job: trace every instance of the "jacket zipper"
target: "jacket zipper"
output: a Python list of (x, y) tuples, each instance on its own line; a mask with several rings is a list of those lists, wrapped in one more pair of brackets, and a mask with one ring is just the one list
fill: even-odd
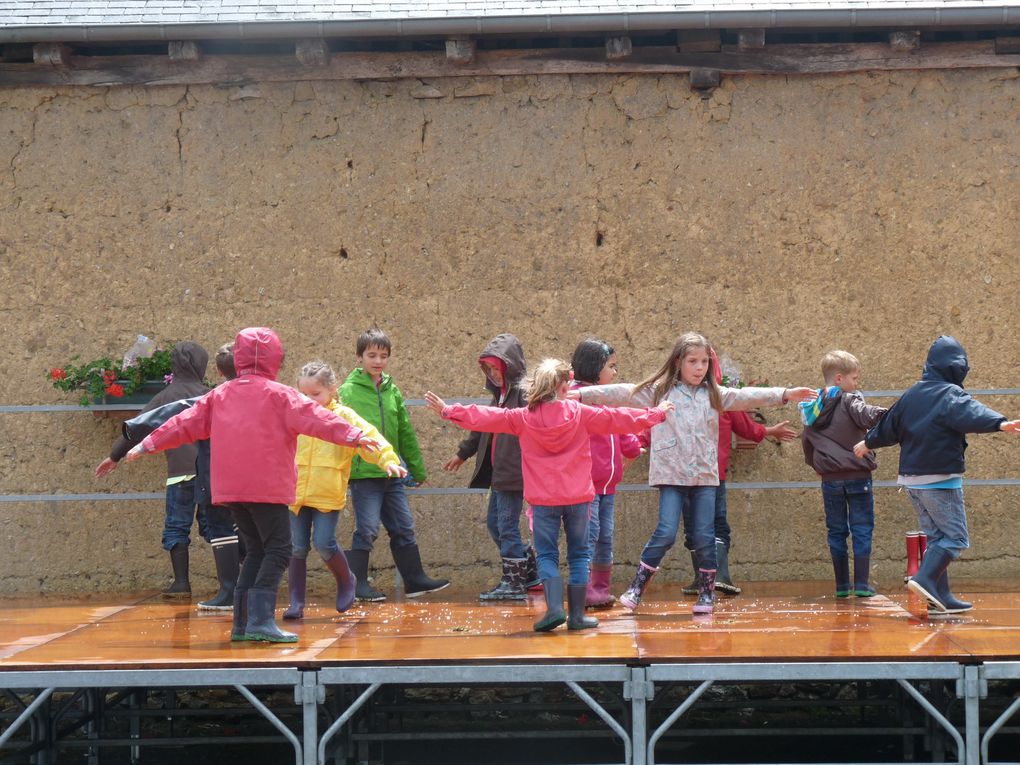
[(610, 436), (611, 451), (610, 452), (610, 467), (611, 465), (610, 475), (600, 494), (607, 494), (609, 486), (615, 475), (615, 437)]

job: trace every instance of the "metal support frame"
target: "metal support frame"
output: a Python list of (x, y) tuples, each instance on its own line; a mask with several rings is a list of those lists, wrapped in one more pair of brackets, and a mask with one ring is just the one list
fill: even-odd
[[(1010, 719), (1020, 711), (1020, 697), (1016, 697), (1007, 708), (987, 729), (980, 743), (980, 753), (982, 765), (1016, 765), (1020, 760), (1002, 761), (991, 761), (989, 754), (990, 741)], [(981, 699), (987, 696), (987, 680), (1020, 680), (1020, 662), (990, 662), (974, 669), (979, 671), (978, 685)]]
[(694, 664), (653, 664), (645, 669), (646, 681), (699, 683), (698, 687), (674, 711), (654, 733), (647, 743), (646, 765), (655, 765), (654, 748), (659, 739), (697, 700), (714, 682), (848, 682), (870, 680), (895, 680), (926, 711), (929, 716), (949, 733), (957, 744), (959, 765), (978, 765), (975, 746), (969, 744), (952, 725), (909, 681), (914, 680), (939, 680), (956, 681), (958, 689), (966, 687), (966, 667), (956, 663), (942, 662), (877, 663), (859, 662), (850, 663), (835, 662), (831, 663), (746, 663)]

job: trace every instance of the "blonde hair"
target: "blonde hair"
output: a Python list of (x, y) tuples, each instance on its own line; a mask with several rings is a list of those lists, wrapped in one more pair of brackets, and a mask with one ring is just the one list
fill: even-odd
[(825, 354), (822, 359), (821, 364), (822, 373), (826, 384), (830, 384), (836, 374), (849, 374), (860, 370), (860, 363), (858, 359), (848, 352), (840, 350), (833, 350)]
[(322, 385), (329, 388), (337, 387), (337, 377), (333, 369), (327, 363), (317, 360), (305, 364), (301, 369), (298, 375), (298, 382), (302, 379), (314, 379)]
[(553, 358), (546, 358), (533, 371), (528, 381), (527, 409), (534, 409), (540, 404), (555, 399), (560, 386), (570, 380), (571, 366), (564, 361)]
[(716, 380), (715, 369), (716, 362), (712, 355), (709, 341), (702, 335), (691, 331), (680, 336), (665, 363), (653, 375), (634, 386), (635, 392), (643, 388), (652, 387), (654, 404), (660, 403), (667, 395), (670, 389), (680, 382), (682, 361), (691, 351), (700, 348), (705, 350), (709, 357), (708, 370), (700, 386), (708, 388), (710, 405), (718, 412), (723, 411), (720, 389)]

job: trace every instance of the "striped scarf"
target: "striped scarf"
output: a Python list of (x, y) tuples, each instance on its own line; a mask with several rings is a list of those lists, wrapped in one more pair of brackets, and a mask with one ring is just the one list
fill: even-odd
[(802, 421), (805, 426), (810, 426), (815, 422), (822, 410), (826, 399), (836, 397), (842, 390), (837, 386), (830, 386), (823, 389), (819, 389), (817, 398), (813, 401), (806, 401), (798, 404)]

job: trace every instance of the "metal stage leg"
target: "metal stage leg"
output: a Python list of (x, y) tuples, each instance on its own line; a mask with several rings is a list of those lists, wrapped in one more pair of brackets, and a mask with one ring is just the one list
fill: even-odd
[[(989, 753), (990, 741), (1009, 720), (1020, 711), (1020, 697), (1017, 697), (1006, 709), (987, 729), (980, 742), (980, 762), (986, 765), (1011, 765), (1008, 761), (992, 762)], [(987, 697), (987, 680), (984, 676), (986, 668), (981, 666), (981, 698)], [(1020, 764), (1020, 760), (1014, 760), (1012, 765)]]
[(582, 700), (623, 740), (625, 748), (625, 763), (633, 763), (631, 736), (627, 732), (596, 700), (575, 682), (566, 680), (566, 685)]
[(329, 727), (323, 734), (317, 748), (317, 765), (325, 765), (327, 744), (332, 738), (343, 726), (372, 696), (384, 684), (378, 681), (370, 685)]
[(646, 765), (654, 765), (655, 761), (654, 749), (658, 741), (673, 724), (714, 684), (714, 680), (705, 680), (697, 687), (671, 715), (657, 728), (648, 741)]
[(315, 765), (318, 738), (317, 725), (318, 705), (325, 701), (325, 687), (318, 682), (318, 671), (303, 671), (301, 675), (301, 684), (295, 687), (295, 702), (301, 705), (303, 720), (303, 765)]
[(301, 743), (295, 734), (262, 702), (246, 687), (236, 683), (234, 686), (252, 705), (257, 710), (290, 741), (295, 750), (295, 761), (296, 765), (304, 765), (303, 760), (303, 753)]
[(0, 749), (6, 743), (21, 726), (33, 716), (37, 709), (45, 703), (54, 691), (56, 689), (51, 687), (43, 690), (21, 713), (0, 736)]
[(931, 719), (937, 722), (953, 739), (957, 747), (959, 765), (978, 765), (976, 761), (968, 761), (968, 748), (963, 738), (956, 729), (933, 704), (928, 701), (910, 682), (901, 678), (896, 678), (896, 682), (927, 712)]
[(965, 711), (966, 759), (967, 765), (980, 765), (980, 721), (979, 717), (980, 699), (987, 697), (987, 686), (983, 680), (983, 667), (975, 665), (964, 667), (964, 678), (958, 682), (957, 697), (964, 699)]
[(623, 699), (631, 701), (631, 723), (633, 746), (631, 758), (629, 762), (633, 765), (646, 765), (647, 747), (647, 702), (654, 698), (654, 684), (646, 679), (646, 672), (644, 668), (632, 668), (631, 673), (632, 679), (624, 683)]

